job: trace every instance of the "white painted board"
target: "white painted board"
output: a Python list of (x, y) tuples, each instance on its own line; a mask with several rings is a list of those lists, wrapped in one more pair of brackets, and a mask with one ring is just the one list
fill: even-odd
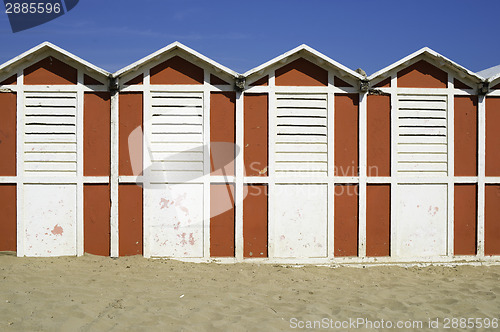
[(203, 257), (203, 184), (174, 184), (170, 185), (152, 185), (151, 188), (146, 189), (145, 197), (147, 201), (148, 211), (151, 239), (149, 239), (150, 243), (151, 256), (156, 257)]
[(396, 222), (397, 232), (396, 236), (398, 256), (405, 257), (425, 257), (446, 255), (447, 237), (447, 185), (411, 184), (413, 185), (398, 185), (398, 192), (399, 203), (397, 207), (398, 214)]
[(38, 185), (33, 185), (29, 184), (24, 186), (25, 244), (25, 248), (26, 256), (37, 256), (41, 257), (58, 256), (69, 256), (76, 255), (76, 185), (50, 185), (46, 184)]
[(275, 245), (275, 257), (284, 258), (294, 257), (296, 258), (327, 257), (327, 185), (276, 185), (275, 194)]

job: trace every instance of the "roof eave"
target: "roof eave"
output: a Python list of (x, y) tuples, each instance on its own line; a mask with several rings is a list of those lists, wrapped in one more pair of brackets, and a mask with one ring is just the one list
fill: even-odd
[(238, 73), (224, 66), (179, 42), (176, 41), (157, 51), (151, 54), (112, 74), (113, 77), (116, 78), (127, 74), (138, 69), (140, 67), (152, 60), (176, 49), (182, 50), (201, 60), (211, 66), (219, 70), (224, 72), (230, 76), (234, 78), (238, 77), (240, 75)]
[(272, 59), (259, 66), (256, 67), (244, 73), (243, 76), (247, 78), (268, 68), (300, 52), (306, 52), (322, 60), (329, 65), (333, 67), (346, 73), (355, 79), (362, 80), (367, 79), (364, 76), (352, 70), (330, 58), (323, 54), (308, 46), (308, 45), (303, 44)]
[(80, 64), (93, 71), (103, 76), (109, 77), (112, 74), (105, 70), (92, 64), (61, 48), (49, 42), (44, 42), (10, 60), (1, 65), (0, 66), (0, 71), (8, 70), (8, 69), (17, 65), (27, 59), (29, 60), (31, 57), (38, 53), (44, 52), (46, 50), (51, 50), (56, 52), (66, 57), (75, 62)]
[(421, 55), (425, 55), (426, 54), (431, 57), (442, 61), (449, 65), (451, 68), (457, 72), (460, 72), (479, 83), (485, 81), (485, 78), (473, 72), (453, 61), (427, 47), (421, 49), (388, 66), (376, 72), (368, 77), (368, 81), (372, 81), (397, 68), (404, 65), (407, 62)]

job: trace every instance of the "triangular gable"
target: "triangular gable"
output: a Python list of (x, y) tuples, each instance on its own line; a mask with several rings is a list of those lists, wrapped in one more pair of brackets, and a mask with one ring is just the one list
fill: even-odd
[(204, 80), (204, 72), (203, 68), (199, 67), (188, 61), (178, 56), (175, 56), (151, 68), (150, 73), (150, 84), (185, 84), (189, 85), (194, 84), (203, 84)]
[(96, 77), (100, 77), (107, 78), (110, 73), (60, 48), (48, 42), (45, 42), (8, 61), (0, 66), (0, 72), (8, 76), (3, 79), (11, 77), (13, 72), (16, 72), (21, 65), (24, 69), (25, 79), (25, 84), (76, 84), (76, 73), (79, 68), (83, 68)]
[[(208, 66), (216, 73), (220, 73), (224, 76), (228, 76), (233, 79), (237, 77), (237, 73), (226, 67), (191, 49), (178, 42), (175, 42), (159, 50), (114, 73), (112, 77), (129, 77), (135, 72), (145, 67), (151, 67), (151, 84), (203, 84), (204, 79), (202, 66)], [(192, 58), (196, 63), (191, 62)]]
[[(364, 79), (362, 75), (348, 68), (313, 49), (306, 45), (302, 45), (275, 58), (243, 74), (249, 82), (254, 82), (249, 86), (263, 85), (264, 77), (268, 74), (265, 72), (274, 68), (276, 77), (276, 85), (297, 86), (323, 86), (328, 85), (328, 70), (332, 68), (341, 75), (343, 81), (349, 80), (356, 81)], [(353, 86), (346, 82), (346, 86)]]
[(299, 58), (275, 70), (275, 84), (278, 86), (328, 86), (328, 71), (313, 63), (303, 58)]
[(424, 47), (416, 52), (369, 76), (368, 79), (372, 86), (378, 86), (392, 73), (397, 72), (398, 78), (398, 87), (446, 87), (448, 78), (446, 73), (451, 72), (465, 84), (463, 80), (473, 83), (478, 83), (484, 81), (482, 77), (436, 52), (426, 47)]

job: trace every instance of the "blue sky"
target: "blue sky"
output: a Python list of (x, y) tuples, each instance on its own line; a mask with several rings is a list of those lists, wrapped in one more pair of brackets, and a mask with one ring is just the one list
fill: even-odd
[(180, 42), (240, 73), (259, 65), (303, 43), (308, 45), (352, 69), (360, 67), (370, 74), (425, 46), (429, 47), (473, 71), (478, 71), (500, 64), (500, 1), (462, 0), (441, 1), (437, 0), (366, 0), (362, 1), (314, 0), (219, 1), (215, 0), (80, 0), (79, 4), (67, 14), (43, 25), (22, 32), (12, 33), (4, 8), (0, 14), (0, 64), (44, 41), (49, 41), (104, 69), (113, 72), (175, 41)]

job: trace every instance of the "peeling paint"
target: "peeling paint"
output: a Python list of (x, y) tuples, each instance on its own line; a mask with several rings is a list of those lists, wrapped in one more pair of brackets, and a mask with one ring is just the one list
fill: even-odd
[(52, 234), (57, 235), (61, 235), (62, 237), (63, 232), (63, 228), (57, 224), (58, 225), (55, 225), (53, 230), (51, 232)]

